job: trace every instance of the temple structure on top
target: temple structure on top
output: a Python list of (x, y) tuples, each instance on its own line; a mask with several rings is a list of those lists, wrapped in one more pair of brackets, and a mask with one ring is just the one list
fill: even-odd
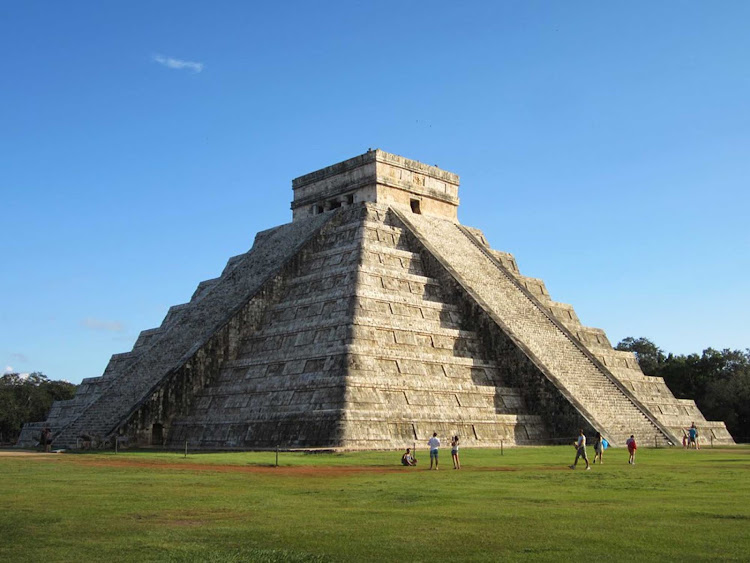
[(370, 202), (408, 207), (414, 212), (457, 221), (459, 177), (455, 174), (427, 165), (379, 150), (372, 150), (360, 156), (297, 178), (293, 182), (294, 199), (292, 203), (293, 219), (297, 220), (345, 206)]
[(676, 399), (661, 379), (642, 374), (632, 353), (613, 350), (603, 330), (583, 325), (570, 305), (553, 301), (542, 281), (522, 275), (512, 254), (491, 249), (481, 231), (458, 223), (458, 175), (379, 150), (374, 150), (293, 180), (293, 222), (258, 233), (249, 252), (232, 258), (218, 277), (199, 283), (189, 302), (172, 307), (159, 327), (142, 331), (131, 351), (113, 356), (101, 377), (85, 379), (73, 400), (54, 403), (46, 421), (26, 425), (18, 445), (32, 445), (44, 425), (53, 429), (55, 447), (75, 448), (90, 440), (101, 445), (124, 439), (131, 444), (213, 449), (246, 449), (272, 447), (400, 448), (433, 435), (460, 436), (464, 445), (481, 447), (539, 443), (574, 435), (578, 427), (600, 432), (614, 445), (623, 445), (630, 433), (649, 443), (675, 444), (693, 421), (714, 443), (734, 443), (722, 422), (707, 422), (692, 400)]

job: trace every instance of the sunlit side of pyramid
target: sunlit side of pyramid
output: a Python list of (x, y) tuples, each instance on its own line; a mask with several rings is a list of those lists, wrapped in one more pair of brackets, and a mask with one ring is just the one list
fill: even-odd
[(55, 403), (46, 421), (25, 426), (19, 445), (28, 445), (44, 424), (55, 432), (55, 447), (79, 448), (85, 435), (103, 444), (125, 435), (131, 444), (217, 449), (284, 447), (396, 448), (427, 439), (433, 433), (461, 436), (464, 445), (481, 446), (545, 443), (552, 438), (575, 435), (577, 427), (600, 431), (615, 445), (621, 445), (631, 433), (650, 443), (677, 443), (692, 421), (716, 443), (734, 443), (722, 422), (707, 422), (691, 400), (675, 399), (661, 379), (642, 374), (632, 353), (613, 350), (603, 330), (583, 327), (571, 306), (553, 301), (541, 280), (522, 276), (512, 255), (491, 249), (480, 231), (457, 222), (459, 176), (434, 167), (376, 150), (293, 180), (293, 222), (258, 234), (250, 252), (230, 259), (220, 277), (200, 283), (189, 303), (172, 307), (160, 327), (142, 332), (131, 352), (113, 356), (102, 377), (85, 379), (74, 400)]

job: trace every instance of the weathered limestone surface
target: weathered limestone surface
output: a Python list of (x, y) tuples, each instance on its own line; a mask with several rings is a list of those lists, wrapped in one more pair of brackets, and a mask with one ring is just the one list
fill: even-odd
[(671, 431), (656, 422), (653, 416), (605, 369), (592, 360), (590, 354), (559, 325), (553, 322), (539, 301), (530, 298), (529, 286), (537, 286), (537, 295), (544, 298), (548, 295), (540, 282), (526, 278), (521, 281), (527, 292), (521, 291), (518, 279), (506, 273), (505, 269), (466, 232), (453, 222), (437, 218), (399, 213), (400, 218), (406, 222), (427, 248), (452, 274), (495, 320), (505, 333), (512, 338), (594, 427), (600, 429), (612, 443), (622, 445), (631, 433), (646, 436), (660, 435), (660, 439), (677, 443), (677, 439)]
[(410, 206), (413, 202), (422, 213), (455, 219), (459, 202), (458, 195), (459, 177), (455, 174), (412, 160), (376, 149), (354, 158), (300, 177), (293, 181), (294, 199), (292, 206), (294, 220), (334, 209), (342, 205), (369, 202), (384, 204), (399, 204)]
[(269, 447), (281, 444), (298, 445), (337, 446), (339, 441), (341, 413), (345, 402), (346, 344), (351, 328), (350, 313), (353, 306), (354, 288), (359, 250), (356, 240), (358, 222), (355, 218), (364, 211), (358, 206), (349, 210), (339, 210), (329, 224), (319, 231), (290, 267), (280, 272), (277, 279), (278, 298), (265, 303), (256, 330), (239, 333), (237, 355), (223, 363), (216, 378), (196, 393), (190, 411), (172, 422), (167, 442), (180, 443), (188, 442), (192, 447), (215, 448)]
[[(666, 427), (675, 436), (680, 438), (693, 422), (699, 427), (704, 440), (712, 440), (716, 443), (734, 443), (723, 422), (706, 420), (692, 399), (676, 399), (661, 378), (643, 374), (633, 353), (613, 349), (605, 332), (601, 329), (583, 326), (571, 305), (552, 301), (542, 281), (522, 276), (512, 255), (495, 251), (490, 249), (493, 254), (510, 273), (546, 307), (549, 312), (571, 332), (573, 336), (595, 356), (607, 370), (625, 386), (662, 426)], [(488, 246), (480, 231), (470, 230), (484, 244)]]
[[(158, 339), (144, 351), (134, 363), (119, 374), (107, 388), (55, 437), (55, 446), (72, 447), (76, 445), (79, 436), (84, 433), (106, 435), (112, 433), (153, 391), (170, 372), (183, 366), (232, 316), (236, 309), (251, 297), (286, 261), (291, 259), (312, 234), (331, 218), (324, 215), (289, 224), (278, 228), (258, 244), (203, 297), (176, 314), (176, 318)], [(231, 349), (222, 352), (231, 354)]]
[(465, 444), (481, 446), (534, 443), (548, 437), (540, 417), (529, 413), (519, 389), (507, 384), (475, 331), (466, 328), (459, 305), (423, 267), (420, 244), (402, 226), (390, 220), (389, 206), (368, 205), (368, 216), (362, 227), (362, 253), (358, 273), (352, 344), (350, 350), (344, 432), (341, 445), (354, 448), (393, 447), (425, 441), (436, 431), (445, 436), (460, 434)]
[(73, 400), (55, 402), (46, 422), (26, 425), (19, 445), (32, 445), (45, 424), (53, 429), (56, 447), (77, 447), (83, 434), (102, 444), (121, 439), (142, 445), (221, 449), (283, 446), (365, 448), (399, 448), (426, 440), (435, 430), (442, 436), (460, 435), (464, 444), (484, 447), (544, 443), (551, 439), (573, 437), (577, 428), (600, 431), (615, 445), (633, 433), (646, 442), (676, 442), (692, 421), (718, 443), (733, 443), (723, 423), (706, 421), (692, 401), (675, 399), (662, 380), (642, 374), (633, 354), (613, 350), (604, 330), (583, 326), (572, 307), (552, 300), (542, 280), (522, 275), (513, 255), (491, 249), (481, 231), (457, 223), (458, 176), (438, 168), (376, 150), (293, 180), (293, 222), (258, 234), (250, 252), (231, 258), (220, 276), (200, 283), (189, 302), (171, 307), (161, 326), (141, 332), (131, 352), (113, 355), (102, 377), (85, 379)]
[(258, 330), (244, 335), (236, 359), (224, 362), (218, 378), (197, 393), (190, 415), (173, 420), (168, 441), (207, 448), (294, 446), (333, 446), (351, 448), (393, 448), (424, 440), (435, 431), (464, 436), (465, 443), (488, 445), (531, 443), (545, 434), (540, 417), (527, 414), (518, 389), (503, 387), (497, 366), (481, 357), (477, 335), (461, 329), (461, 318), (456, 306), (444, 301), (438, 282), (422, 273), (419, 256), (402, 237), (403, 229), (385, 223), (388, 207), (368, 204), (340, 210), (294, 267), (282, 275), (280, 299), (266, 308)]

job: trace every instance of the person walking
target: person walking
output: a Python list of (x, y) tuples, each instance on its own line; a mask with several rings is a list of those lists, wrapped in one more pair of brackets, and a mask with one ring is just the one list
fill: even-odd
[(577, 451), (575, 460), (573, 465), (569, 466), (571, 469), (575, 469), (577, 465), (579, 458), (583, 458), (586, 464), (586, 470), (590, 470), (590, 466), (586, 451), (586, 438), (583, 429), (579, 429), (579, 436), (577, 441), (574, 445)]
[(598, 459), (600, 466), (602, 463), (602, 458), (604, 447), (603, 441), (603, 437), (600, 432), (596, 432), (595, 441), (594, 445), (595, 455), (593, 459), (593, 463), (596, 464)]
[(433, 462), (434, 464), (434, 469), (438, 470), (438, 457), (440, 442), (436, 432), (435, 432), (428, 442), (428, 445), (430, 449), (430, 470), (433, 470)]
[(635, 462), (634, 460), (635, 452), (637, 449), (637, 445), (633, 435), (631, 435), (629, 439), (625, 442), (628, 449), (629, 455), (629, 459), (628, 463), (634, 466)]
[(451, 442), (451, 452), (454, 468), (455, 469), (460, 469), (459, 450), (459, 436), (454, 436)]

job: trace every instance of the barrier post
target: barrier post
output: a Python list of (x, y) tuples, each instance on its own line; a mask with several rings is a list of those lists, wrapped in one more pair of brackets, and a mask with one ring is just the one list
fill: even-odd
[(186, 438), (185, 443), (185, 451), (184, 455), (185, 459), (187, 457), (188, 449), (188, 441)]
[(278, 467), (279, 446), (277, 444), (275, 454), (275, 466)]
[(501, 456), (505, 455), (504, 454), (504, 442), (501, 438)]

